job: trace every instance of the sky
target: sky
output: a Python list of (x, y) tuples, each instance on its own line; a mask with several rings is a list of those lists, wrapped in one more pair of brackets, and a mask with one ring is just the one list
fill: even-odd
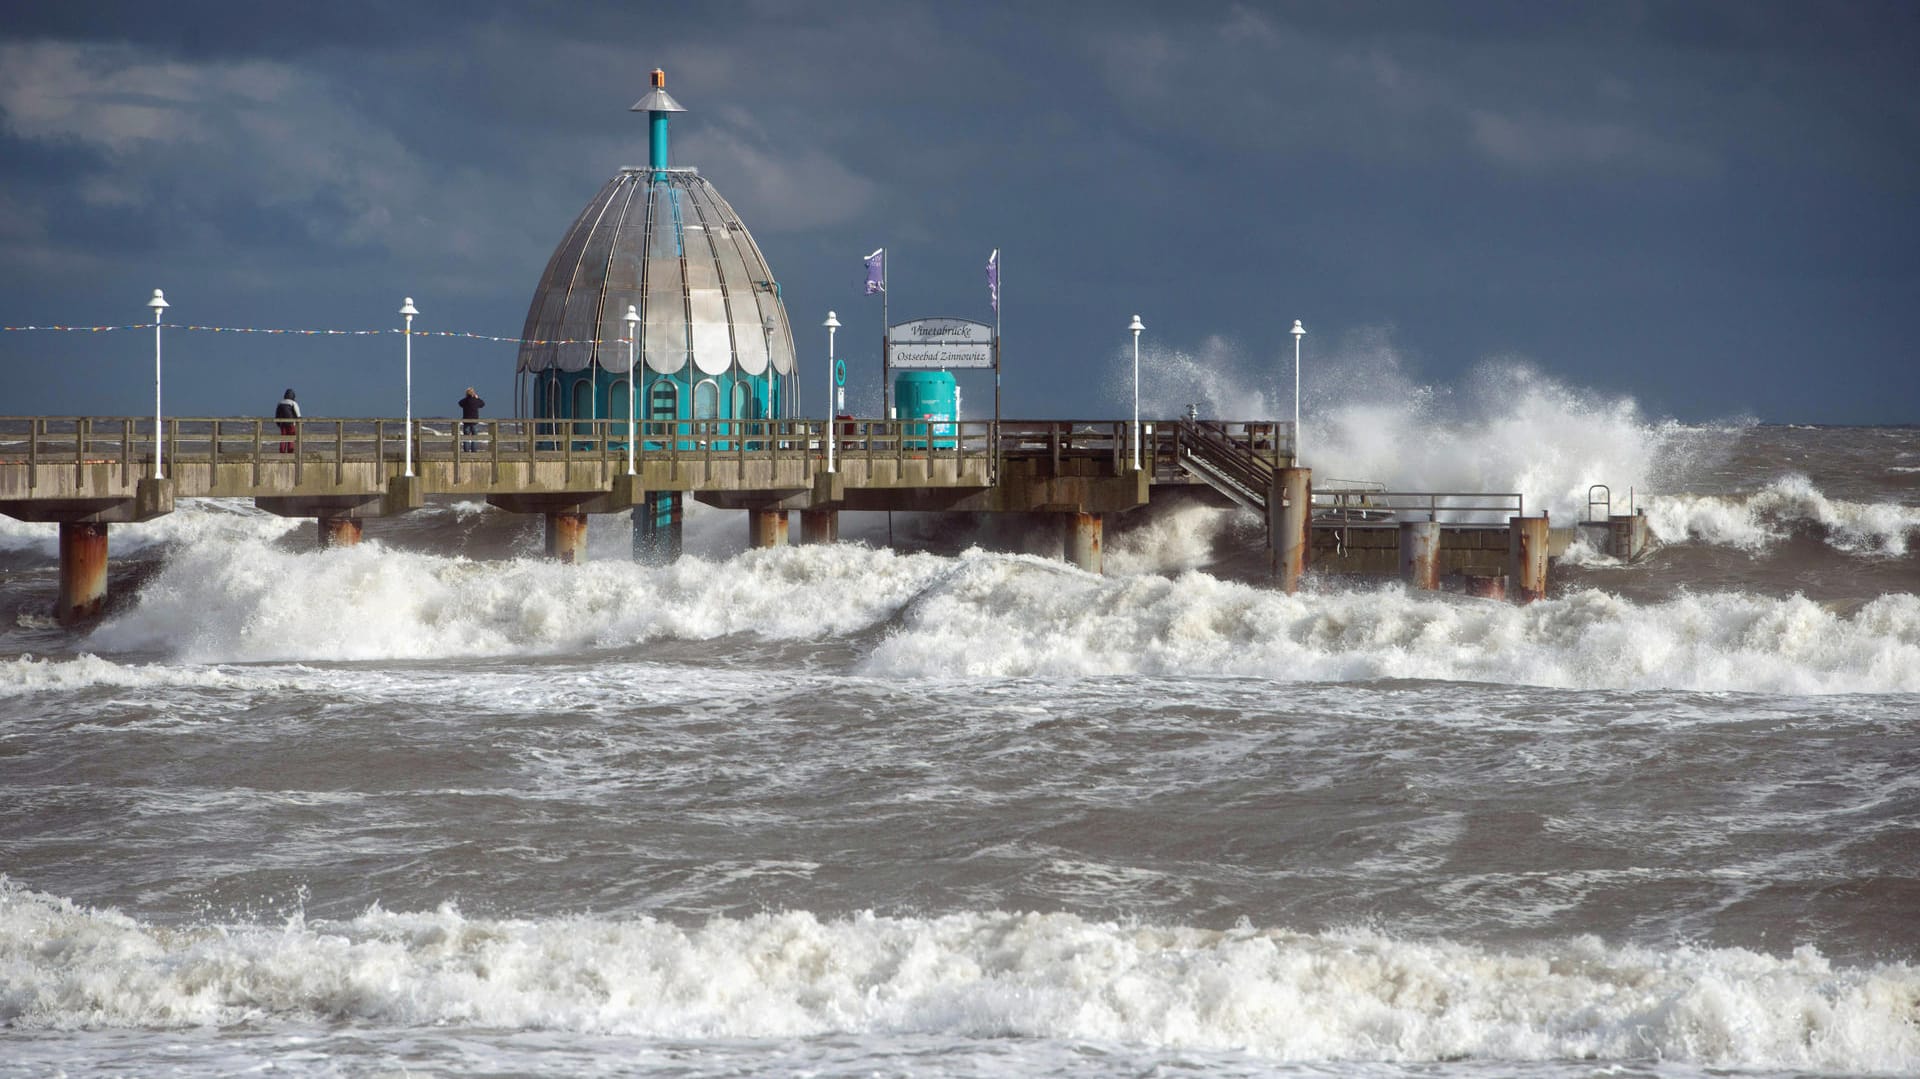
[[(1303, 320), (1304, 410), (1347, 396), (1545, 377), (1573, 393), (1688, 422), (1917, 423), (1920, 412), (1920, 4), (1903, 2), (1305, 3), (486, 3), (86, 3), (13, 4), (0, 31), (0, 325), (126, 325), (149, 322), (152, 289), (165, 288), (171, 323), (251, 328), (385, 330), (412, 296), (417, 329), (518, 337), (540, 272), (576, 214), (619, 167), (646, 161), (646, 117), (628, 111), (658, 66), (687, 112), (673, 117), (673, 164), (696, 166), (739, 211), (780, 279), (802, 361), (802, 412), (819, 414), (831, 308), (855, 413), (878, 412), (880, 303), (862, 294), (862, 255), (890, 250), (890, 315), (990, 318), (983, 265), (995, 247), (1003, 258), (1003, 416), (1027, 418), (1120, 418), (1130, 408), (1131, 316), (1139, 314), (1144, 408), (1254, 419), (1292, 409), (1292, 320)], [(299, 337), (168, 331), (164, 340), (165, 412), (179, 416), (263, 415), (293, 385), (310, 416), (400, 416), (404, 344), (394, 335)], [(0, 331), (0, 414), (125, 415), (153, 410), (153, 333)], [(467, 384), (510, 416), (514, 345), (440, 336), (414, 340), (415, 414), (446, 416)], [(961, 375), (970, 417), (990, 407), (991, 375)]]

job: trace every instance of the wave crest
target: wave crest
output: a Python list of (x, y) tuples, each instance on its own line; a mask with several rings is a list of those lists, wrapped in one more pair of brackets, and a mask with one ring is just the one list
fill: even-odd
[(1781, 958), (1738, 949), (1620, 947), (1587, 936), (1503, 952), (1446, 940), (1408, 941), (1363, 931), (1310, 934), (1246, 927), (1225, 931), (1098, 922), (1064, 914), (972, 912), (922, 919), (781, 912), (684, 928), (648, 919), (469, 920), (452, 907), (412, 914), (372, 909), (351, 921), (161, 928), (0, 883), (0, 957), (12, 973), (0, 987), (0, 1022), (17, 1029), (193, 1026), (315, 1021), (537, 1029), (679, 1038), (776, 1038), (843, 1033), (1080, 1039), (1186, 1048), (1236, 1049), (1283, 1060), (1424, 1062), (1476, 1058), (1511, 1060), (1683, 1060), (1709, 1066), (1898, 1071), (1920, 1066), (1920, 970), (1900, 962), (1837, 970), (1811, 946)]

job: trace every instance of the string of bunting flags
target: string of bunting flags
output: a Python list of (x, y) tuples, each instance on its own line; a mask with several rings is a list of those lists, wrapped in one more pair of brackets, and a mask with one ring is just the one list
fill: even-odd
[[(365, 336), (407, 333), (402, 329), (341, 330), (337, 329), (294, 329), (211, 326), (161, 323), (161, 329), (199, 332), (313, 336)], [(498, 343), (548, 345), (627, 344), (629, 339), (623, 337), (607, 340), (591, 339), (526, 339), (461, 331), (416, 330), (411, 331), (414, 336), (459, 338)], [(88, 326), (44, 325), (0, 326), (0, 332), (39, 331), (74, 332), (103, 332), (123, 330), (152, 330), (154, 323), (127, 325)]]

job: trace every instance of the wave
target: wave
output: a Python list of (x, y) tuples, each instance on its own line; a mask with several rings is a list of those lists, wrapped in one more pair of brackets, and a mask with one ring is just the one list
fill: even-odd
[[(110, 526), (110, 545), (115, 557), (187, 544), (274, 540), (303, 526), (312, 527), (309, 521), (275, 516), (255, 508), (249, 499), (182, 499), (175, 511), (146, 522)], [(0, 515), (0, 553), (32, 554), (50, 562), (58, 559), (58, 527), (52, 524), (23, 522)]]
[(1899, 558), (1908, 554), (1910, 541), (1920, 537), (1920, 506), (1885, 503), (1861, 503), (1830, 499), (1805, 476), (1789, 475), (1778, 478), (1759, 491), (1739, 496), (1669, 495), (1648, 499), (1648, 523), (1655, 536), (1665, 543), (1691, 542), (1734, 547), (1758, 553), (1790, 537), (1798, 529), (1816, 525), (1832, 548), (1851, 554)]
[(1285, 1060), (1425, 1062), (1463, 1060), (1681, 1060), (1716, 1067), (1906, 1071), (1920, 1065), (1920, 969), (1902, 962), (1838, 969), (1809, 945), (1779, 957), (1739, 949), (1620, 947), (1586, 936), (1499, 951), (1449, 940), (1410, 941), (1368, 930), (1309, 934), (1244, 926), (1226, 931), (1091, 921), (1067, 914), (972, 912), (925, 918), (774, 913), (682, 927), (646, 918), (468, 919), (452, 906), (415, 914), (372, 909), (348, 921), (156, 926), (0, 881), (0, 1022), (13, 1029), (170, 1028), (322, 1022), (538, 1030), (684, 1039), (791, 1038), (839, 1033), (1087, 1040), (1197, 1049), (1234, 1049)]
[(1293, 682), (1408, 678), (1602, 689), (1667, 689), (1811, 694), (1920, 692), (1920, 595), (1890, 593), (1843, 612), (1799, 596), (1777, 598), (1727, 591), (1643, 604), (1596, 591), (1579, 591), (1523, 607), (1388, 587), (1284, 594), (1191, 571), (1175, 576), (1102, 577), (1041, 558), (969, 550), (956, 558), (894, 552), (847, 544), (752, 551), (721, 564), (691, 557), (664, 569), (612, 561), (570, 566), (532, 560), (487, 563), (386, 549), (377, 543), (301, 554), (258, 543), (177, 550), (143, 588), (131, 609), (101, 625), (82, 643), (99, 654), (157, 654), (192, 663), (405, 659), (569, 654), (590, 649), (623, 649), (654, 640), (706, 641), (734, 634), (805, 643), (856, 638), (858, 673), (911, 678), (1144, 675), (1262, 677)]

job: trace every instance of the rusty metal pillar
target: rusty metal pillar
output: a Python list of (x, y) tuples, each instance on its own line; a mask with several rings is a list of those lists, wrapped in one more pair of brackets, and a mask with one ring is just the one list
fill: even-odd
[(360, 519), (341, 516), (322, 516), (317, 519), (319, 544), (321, 548), (354, 546), (360, 542), (363, 532), (363, 523)]
[(1509, 597), (1519, 604), (1527, 604), (1545, 597), (1547, 584), (1547, 569), (1549, 542), (1549, 518), (1544, 514), (1539, 517), (1511, 517), (1510, 521), (1507, 567)]
[(1103, 519), (1100, 514), (1076, 513), (1063, 514), (1064, 559), (1080, 568), (1096, 574), (1103, 572)]
[(564, 563), (583, 563), (587, 557), (587, 545), (588, 517), (587, 513), (562, 511), (545, 513), (545, 552), (547, 556)]
[(635, 560), (652, 564), (667, 564), (679, 559), (683, 548), (684, 496), (673, 492), (646, 492), (643, 503), (635, 506), (632, 512), (632, 543)]
[(108, 526), (103, 523), (60, 523), (59, 528), (59, 590), (55, 615), (61, 625), (72, 625), (99, 614), (103, 608), (107, 592)]
[(1268, 495), (1268, 535), (1273, 574), (1279, 578), (1282, 589), (1288, 593), (1296, 592), (1305, 569), (1310, 541), (1311, 469), (1290, 467), (1276, 469)]
[(803, 510), (800, 515), (802, 543), (807, 545), (836, 543), (838, 539), (838, 512), (833, 510)]
[(1399, 524), (1399, 565), (1401, 579), (1410, 589), (1435, 591), (1439, 586), (1438, 568), (1441, 539), (1441, 529), (1436, 520), (1422, 521), (1404, 521)]
[(768, 548), (787, 545), (789, 533), (788, 513), (784, 510), (749, 510), (749, 541), (752, 548)]
[(1609, 515), (1608, 520), (1608, 555), (1622, 561), (1631, 562), (1644, 552), (1648, 544), (1649, 533), (1647, 519), (1643, 512), (1630, 515)]

